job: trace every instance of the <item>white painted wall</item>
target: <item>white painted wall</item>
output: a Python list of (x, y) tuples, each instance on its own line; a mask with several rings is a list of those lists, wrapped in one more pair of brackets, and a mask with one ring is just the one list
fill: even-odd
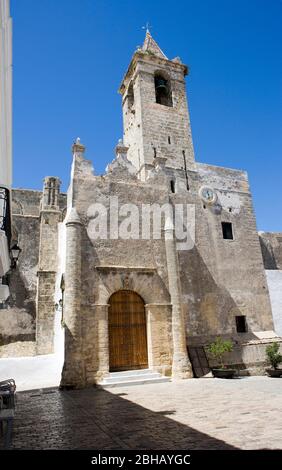
[[(10, 0), (0, 0), (0, 187), (4, 187), (10, 190), (12, 183), (12, 21), (10, 17)], [(2, 283), (1, 278), (8, 270), (10, 266), (7, 238), (5, 233), (1, 229), (0, 238), (0, 284)], [(4, 301), (9, 294), (6, 287), (1, 287), (0, 292), (0, 302)], [(4, 207), (0, 207), (1, 215)]]
[[(61, 375), (64, 362), (64, 345), (65, 331), (61, 324), (62, 312), (61, 308), (55, 312), (54, 331), (54, 354), (27, 357), (5, 358), (0, 358), (0, 381), (10, 378), (15, 379), (18, 391), (28, 390), (52, 387), (60, 385)], [(65, 223), (58, 223), (58, 261), (56, 285), (55, 300), (58, 303), (61, 298), (60, 284), (62, 275), (65, 271), (65, 246), (66, 230)]]
[(10, 15), (10, 0), (0, 0), (0, 186), (10, 189), (12, 182), (12, 21)]
[(269, 291), (272, 309), (273, 318), (275, 331), (278, 335), (282, 337), (282, 270), (266, 270), (266, 275)]
[(65, 271), (66, 251), (66, 229), (65, 222), (61, 222), (63, 223), (58, 223), (58, 262), (56, 279), (55, 294), (55, 302), (59, 304), (59, 300), (62, 298), (62, 294), (60, 286), (62, 277)]
[(61, 312), (56, 312), (55, 319), (54, 354), (27, 357), (5, 358), (0, 358), (0, 381), (10, 378), (15, 379), (17, 388), (18, 391), (29, 390), (52, 387), (56, 387), (60, 385), (61, 375), (64, 359), (64, 329), (61, 325)]
[[(62, 314), (61, 308), (55, 312), (54, 331), (54, 354), (27, 357), (5, 358), (0, 358), (0, 381), (10, 378), (15, 378), (17, 389), (19, 391), (36, 389), (52, 387), (60, 385), (61, 375), (64, 362), (64, 329), (61, 324)], [(55, 301), (57, 304), (61, 298), (60, 284), (62, 275), (65, 270), (65, 246), (66, 230), (65, 223), (58, 223), (58, 260), (56, 286)]]

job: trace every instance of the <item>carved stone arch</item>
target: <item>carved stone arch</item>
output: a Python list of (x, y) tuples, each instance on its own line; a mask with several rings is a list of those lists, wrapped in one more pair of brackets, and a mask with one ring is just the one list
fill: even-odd
[[(126, 304), (124, 311), (122, 305), (122, 292), (127, 291), (138, 295), (144, 304), (145, 312), (147, 351), (147, 365), (143, 365), (164, 375), (171, 375), (173, 345), (172, 340), (171, 299), (166, 286), (155, 268), (113, 266), (96, 266), (98, 276), (95, 293), (95, 313), (98, 323), (98, 339), (96, 343), (98, 348), (97, 353), (99, 367), (95, 375), (97, 381), (108, 375), (115, 366), (113, 356), (115, 345), (115, 336), (111, 336), (111, 321), (109, 317), (112, 313), (111, 306), (111, 297), (117, 293), (117, 320), (121, 312), (121, 320), (125, 322), (125, 326), (131, 324), (125, 319), (129, 309), (131, 313), (135, 308), (138, 319), (137, 324), (141, 323), (144, 329), (144, 322), (140, 322), (140, 310), (135, 302)], [(112, 325), (118, 328), (122, 325), (113, 320)], [(124, 367), (130, 368), (130, 364), (125, 361)], [(127, 348), (130, 348), (131, 341), (129, 337)], [(137, 368), (134, 359), (131, 365)], [(136, 344), (140, 344), (139, 338)]]
[(97, 267), (100, 277), (97, 299), (97, 304), (108, 304), (109, 299), (116, 291), (126, 289), (134, 291), (144, 299), (145, 304), (160, 303), (170, 303), (170, 295), (165, 285), (155, 269), (153, 268), (134, 268), (102, 267)]
[(169, 73), (166, 69), (161, 68), (157, 68), (154, 72), (154, 77), (156, 77), (158, 75), (162, 76), (165, 79), (170, 82), (171, 81), (171, 77)]
[(23, 205), (17, 200), (13, 199), (12, 202), (12, 214), (17, 215), (22, 215), (24, 214)]

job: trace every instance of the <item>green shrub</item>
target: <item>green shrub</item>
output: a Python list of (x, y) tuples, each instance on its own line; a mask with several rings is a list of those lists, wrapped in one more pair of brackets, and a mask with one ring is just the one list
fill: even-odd
[(271, 365), (274, 369), (277, 369), (277, 367), (282, 361), (282, 356), (279, 352), (280, 343), (276, 342), (268, 346), (267, 345), (266, 352), (267, 358)]
[(221, 367), (224, 368), (226, 367), (223, 361), (223, 357), (226, 352), (231, 352), (233, 349), (233, 344), (231, 340), (224, 340), (220, 337), (218, 337), (214, 342), (210, 344), (207, 348), (208, 353), (221, 364)]

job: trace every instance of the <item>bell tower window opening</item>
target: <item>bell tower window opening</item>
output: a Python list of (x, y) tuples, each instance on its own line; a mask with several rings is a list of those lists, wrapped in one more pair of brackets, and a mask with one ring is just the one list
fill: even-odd
[(154, 81), (155, 85), (156, 103), (166, 106), (172, 107), (172, 97), (171, 93), (170, 84), (168, 80), (167, 80), (162, 76), (158, 74), (155, 77)]

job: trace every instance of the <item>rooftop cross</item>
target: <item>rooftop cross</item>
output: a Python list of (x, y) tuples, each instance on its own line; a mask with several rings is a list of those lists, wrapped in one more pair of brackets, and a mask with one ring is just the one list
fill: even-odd
[(152, 27), (149, 22), (146, 22), (146, 25), (141, 27), (143, 28), (141, 29), (146, 29), (146, 33), (150, 33), (150, 29), (152, 29)]

